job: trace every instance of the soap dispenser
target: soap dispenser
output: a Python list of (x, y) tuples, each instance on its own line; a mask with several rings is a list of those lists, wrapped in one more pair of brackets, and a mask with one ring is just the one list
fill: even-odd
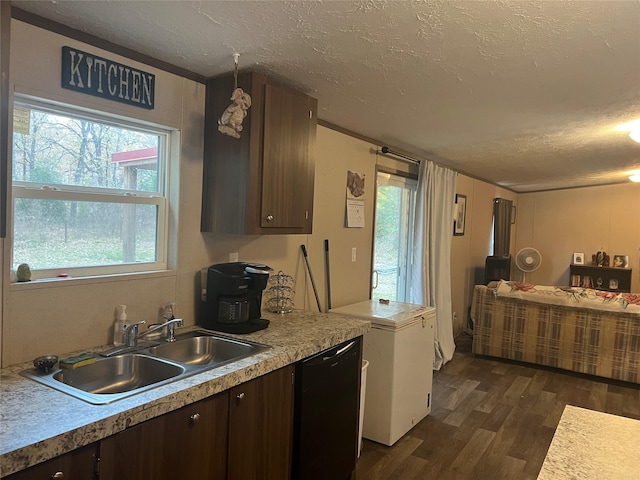
[(120, 346), (124, 344), (124, 336), (127, 329), (129, 325), (127, 318), (126, 309), (126, 305), (119, 305), (116, 309), (116, 317), (114, 327), (113, 344), (116, 346)]
[(174, 319), (175, 317), (175, 302), (171, 301), (169, 301), (164, 306), (162, 318), (163, 318), (163, 322), (166, 322)]

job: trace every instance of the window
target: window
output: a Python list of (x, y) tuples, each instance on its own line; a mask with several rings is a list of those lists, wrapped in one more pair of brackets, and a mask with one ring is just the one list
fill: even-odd
[(388, 173), (378, 172), (376, 183), (376, 205), (374, 239), (374, 264), (372, 292), (372, 299), (376, 300), (381, 298), (403, 302), (409, 302), (411, 297), (412, 252), (417, 180), (403, 177)]
[(146, 271), (166, 268), (167, 204), (165, 181), (170, 132), (140, 125), (127, 120), (104, 117), (69, 108), (17, 98), (14, 109), (13, 154), (12, 161), (13, 221), (12, 267), (15, 271), (20, 263), (28, 263), (35, 278), (51, 277), (63, 273), (78, 276)]

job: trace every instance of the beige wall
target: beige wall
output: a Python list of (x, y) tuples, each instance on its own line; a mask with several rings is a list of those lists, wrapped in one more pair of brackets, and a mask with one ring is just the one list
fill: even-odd
[[(322, 310), (326, 310), (327, 304), (324, 240), (329, 239), (332, 306), (337, 307), (369, 298), (369, 278), (372, 244), (373, 200), (376, 157), (371, 152), (373, 145), (353, 138), (324, 127), (319, 127), (317, 137), (314, 198), (314, 222), (312, 235), (228, 236), (196, 233), (203, 236), (209, 249), (212, 262), (226, 262), (230, 252), (238, 252), (240, 261), (259, 261), (271, 266), (275, 271), (282, 270), (296, 278), (296, 307), (317, 310), (315, 298), (300, 246), (305, 244), (312, 273), (315, 281)], [(346, 175), (348, 170), (365, 174), (365, 228), (345, 228)], [(356, 262), (351, 262), (351, 250), (356, 247)]]
[[(155, 274), (131, 275), (118, 277), (15, 284), (8, 271), (2, 270), (2, 366), (30, 360), (41, 354), (59, 354), (105, 344), (111, 341), (115, 305), (126, 303), (130, 320), (156, 321), (160, 307), (168, 300), (176, 300), (178, 313), (189, 326), (195, 323), (199, 301), (199, 271), (210, 264), (228, 261), (228, 253), (237, 252), (241, 261), (260, 261), (296, 277), (296, 308), (317, 309), (300, 248), (300, 244), (306, 244), (323, 311), (327, 305), (324, 254), (324, 239), (330, 240), (332, 306), (336, 307), (369, 298), (369, 286), (372, 239), (374, 179), (376, 163), (375, 146), (323, 127), (319, 127), (316, 160), (314, 235), (224, 236), (201, 233), (199, 229), (201, 200), (204, 86), (14, 20), (12, 26), (11, 86), (18, 92), (141, 119), (181, 130), (180, 162), (172, 166), (171, 197), (179, 200), (179, 210), (171, 212), (171, 222), (177, 226), (173, 244), (178, 246), (172, 255), (171, 270)], [(157, 74), (156, 108), (151, 112), (60, 89), (60, 48), (65, 44)], [(365, 228), (344, 228), (346, 179), (347, 169), (366, 174)], [(8, 266), (10, 241), (2, 242), (4, 263)], [(351, 250), (357, 248), (357, 260), (351, 263)], [(401, 161), (397, 167), (407, 169)], [(393, 160), (380, 161), (395, 165)]]
[[(168, 300), (176, 300), (178, 314), (191, 326), (197, 317), (200, 269), (214, 263), (226, 262), (230, 253), (237, 252), (241, 261), (260, 261), (296, 277), (296, 308), (317, 309), (299, 245), (306, 244), (323, 311), (326, 307), (326, 278), (324, 264), (324, 239), (330, 241), (332, 307), (337, 307), (369, 298), (372, 241), (374, 185), (376, 163), (407, 171), (410, 165), (374, 155), (375, 145), (323, 127), (318, 128), (315, 181), (314, 231), (313, 235), (223, 236), (199, 232), (201, 195), (204, 86), (142, 65), (141, 69), (157, 74), (157, 108), (151, 112), (60, 89), (60, 46), (68, 45), (130, 65), (137, 63), (13, 20), (11, 82), (16, 91), (133, 117), (181, 130), (180, 161), (172, 167), (172, 196), (180, 205), (171, 215), (175, 230), (171, 270), (162, 273), (93, 279), (75, 279), (46, 283), (13, 284), (8, 272), (2, 267), (2, 306), (0, 310), (2, 366), (30, 360), (41, 354), (60, 354), (110, 343), (114, 310), (119, 303), (127, 304), (130, 319), (156, 321), (160, 307)], [(457, 317), (453, 328), (456, 335), (466, 326), (473, 285), (482, 281), (485, 256), (489, 254), (493, 197), (511, 198), (518, 207), (518, 221), (512, 235), (512, 254), (524, 245), (539, 248), (544, 256), (543, 267), (530, 278), (539, 283), (568, 283), (567, 268), (574, 250), (591, 254), (602, 247), (609, 253), (629, 254), (634, 270), (634, 291), (638, 291), (640, 220), (640, 186), (632, 185), (519, 195), (459, 174), (457, 192), (467, 195), (466, 235), (452, 238), (452, 305)], [(365, 228), (344, 228), (346, 170), (366, 174)], [(10, 239), (1, 243), (3, 265), (8, 266)], [(351, 263), (351, 248), (357, 248), (357, 260)]]
[[(59, 354), (110, 342), (115, 306), (120, 303), (128, 304), (129, 317), (134, 320), (156, 321), (160, 306), (168, 300), (177, 300), (180, 313), (188, 319), (193, 319), (195, 290), (194, 265), (203, 266), (207, 263), (208, 250), (200, 235), (194, 235), (194, 224), (199, 228), (199, 189), (188, 188), (197, 181), (199, 187), (202, 164), (203, 112), (205, 89), (202, 85), (14, 20), (12, 26), (10, 87), (15, 92), (139, 119), (149, 123), (181, 130), (180, 161), (171, 165), (172, 197), (185, 202), (189, 208), (171, 212), (171, 222), (176, 225), (173, 244), (177, 246), (172, 254), (172, 270), (156, 274), (130, 275), (118, 277), (15, 284), (8, 271), (3, 268), (2, 366), (24, 361), (46, 353)], [(60, 48), (66, 44), (156, 74), (156, 108), (149, 111), (62, 89), (60, 85)], [(3, 261), (10, 266), (10, 236), (3, 246)]]
[[(516, 252), (521, 248), (529, 246), (540, 250), (543, 259), (541, 267), (536, 271), (526, 276), (527, 282), (552, 285), (569, 285), (569, 266), (574, 252), (581, 252), (585, 254), (585, 261), (590, 261), (592, 254), (604, 249), (612, 258), (614, 254), (628, 255), (632, 271), (632, 291), (640, 293), (640, 185), (628, 183), (618, 185), (593, 187), (527, 194), (520, 194), (517, 223)], [(522, 274), (513, 272), (516, 278)]]
[(452, 297), (453, 309), (457, 317), (454, 321), (454, 331), (457, 335), (467, 324), (468, 312), (474, 285), (483, 282), (485, 256), (490, 254), (492, 215), (492, 198), (499, 197), (512, 200), (517, 209), (516, 223), (512, 228), (511, 251), (512, 257), (523, 247), (534, 247), (541, 252), (543, 259), (541, 268), (525, 276), (512, 264), (511, 279), (546, 285), (569, 285), (569, 266), (574, 252), (583, 252), (588, 262), (593, 253), (603, 249), (612, 256), (616, 254), (629, 255), (632, 278), (632, 291), (640, 292), (640, 185), (628, 184), (560, 190), (519, 195), (487, 183), (459, 174), (456, 192), (467, 195), (467, 222), (465, 235), (453, 237), (452, 254)]
[[(456, 193), (467, 196), (467, 208), (465, 234), (461, 236), (454, 236), (452, 242), (451, 270), (452, 278), (452, 306), (454, 314), (454, 336), (458, 335), (467, 325), (469, 308), (474, 285), (483, 282), (484, 276), (484, 267), (486, 256), (491, 254), (491, 238), (493, 199), (498, 197), (512, 200), (517, 207), (518, 201), (517, 194), (491, 184), (462, 175), (458, 175)], [(515, 228), (512, 228), (511, 249), (513, 253), (515, 239)]]

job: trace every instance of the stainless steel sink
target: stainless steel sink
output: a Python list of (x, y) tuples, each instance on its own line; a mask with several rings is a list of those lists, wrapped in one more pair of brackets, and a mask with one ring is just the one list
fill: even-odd
[(252, 342), (222, 336), (206, 330), (196, 330), (177, 336), (175, 342), (139, 349), (134, 353), (126, 353), (106, 358), (99, 358), (95, 363), (74, 369), (62, 369), (49, 373), (44, 373), (34, 368), (20, 372), (23, 376), (93, 404), (105, 404), (199, 373), (216, 368), (234, 361), (265, 351), (270, 347)]
[(181, 339), (150, 348), (147, 352), (151, 355), (171, 360), (188, 365), (220, 365), (220, 364), (246, 357), (260, 350), (259, 346), (239, 341), (207, 335)]
[(42, 373), (35, 369), (24, 371), (23, 375), (44, 384), (93, 404), (106, 404), (169, 382), (184, 373), (186, 369), (180, 365), (142, 354), (127, 354), (114, 357), (98, 359), (95, 363), (74, 369), (61, 369), (52, 373)]
[(82, 368), (67, 370), (63, 369), (53, 375), (53, 379), (64, 384), (90, 393), (101, 394), (112, 394), (126, 392), (160, 382), (177, 376), (185, 371), (184, 367), (172, 364), (147, 356), (136, 354), (131, 354), (108, 358)]

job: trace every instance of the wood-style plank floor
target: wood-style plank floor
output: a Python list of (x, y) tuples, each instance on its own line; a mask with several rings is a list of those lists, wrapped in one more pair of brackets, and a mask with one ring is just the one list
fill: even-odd
[(507, 361), (473, 356), (469, 351), (455, 353), (454, 358), (439, 371), (434, 372), (432, 413), (422, 421), (391, 448), (365, 439), (354, 477), (356, 480), (481, 479), (529, 480), (537, 478), (564, 407), (568, 404), (636, 419), (640, 419), (640, 386)]

